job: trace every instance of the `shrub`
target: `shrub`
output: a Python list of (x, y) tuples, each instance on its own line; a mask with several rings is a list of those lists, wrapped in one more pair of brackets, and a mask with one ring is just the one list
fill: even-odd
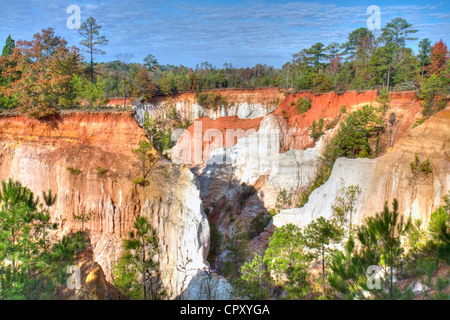
[(321, 116), (320, 119), (318, 121), (314, 120), (311, 127), (310, 128), (311, 131), (310, 136), (312, 138), (316, 141), (324, 134), (323, 130), (324, 124), (324, 120)]
[(425, 161), (421, 162), (420, 161), (420, 160), (417, 153), (416, 152), (414, 161), (410, 163), (411, 172), (414, 174), (416, 174), (420, 171), (426, 174), (432, 173), (431, 164), (428, 158)]
[(298, 114), (304, 113), (304, 112), (308, 111), (311, 107), (311, 102), (310, 98), (306, 97), (299, 97), (296, 104), (298, 112)]
[(99, 166), (96, 167), (96, 172), (98, 176), (104, 176), (107, 172), (108, 170), (105, 168), (103, 168)]
[(76, 176), (80, 174), (81, 174), (82, 171), (81, 170), (77, 168), (68, 167), (66, 168), (70, 173), (71, 174)]
[(136, 185), (145, 186), (146, 184), (146, 180), (144, 178), (140, 177), (138, 179), (137, 177), (134, 181), (133, 179), (133, 184)]

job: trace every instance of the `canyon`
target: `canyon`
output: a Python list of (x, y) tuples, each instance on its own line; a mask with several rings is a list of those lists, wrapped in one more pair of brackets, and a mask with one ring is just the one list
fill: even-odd
[[(344, 186), (357, 185), (363, 190), (356, 204), (355, 224), (381, 210), (385, 202), (398, 198), (402, 215), (428, 220), (432, 211), (442, 204), (442, 197), (450, 189), (450, 111), (448, 106), (414, 128), (414, 124), (421, 118), (422, 107), (414, 92), (392, 92), (389, 113), (395, 113), (397, 121), (391, 143), (384, 135), (379, 142), (384, 146), (383, 152), (372, 158), (338, 159), (327, 182), (313, 191), (307, 203), (300, 209), (296, 204), (302, 193), (314, 180), (326, 145), (335, 134), (348, 113), (368, 104), (379, 106), (377, 91), (314, 94), (307, 92), (287, 93), (277, 88), (250, 90), (216, 90), (228, 104), (217, 109), (200, 106), (194, 93), (185, 93), (167, 97), (157, 97), (150, 102), (134, 105), (135, 112), (64, 112), (51, 120), (39, 121), (22, 116), (0, 115), (0, 180), (12, 178), (27, 186), (37, 195), (50, 189), (58, 195), (56, 204), (50, 208), (52, 219), (60, 224), (59, 235), (85, 228), (90, 234), (93, 261), (100, 267), (102, 286), (112, 281), (112, 270), (122, 251), (122, 239), (127, 237), (137, 216), (145, 215), (157, 231), (161, 250), (159, 258), (165, 287), (170, 299), (207, 299), (212, 293), (204, 292), (203, 275), (210, 244), (210, 221), (224, 234), (229, 234), (239, 226), (250, 228), (252, 220), (260, 213), (271, 221), (263, 231), (254, 235), (249, 248), (254, 252), (263, 252), (274, 229), (288, 223), (303, 226), (320, 216), (329, 217), (336, 198)], [(165, 118), (173, 110), (182, 118), (192, 123), (180, 136), (173, 136), (177, 142), (166, 158), (162, 157), (150, 174), (149, 185), (142, 187), (132, 183), (140, 174), (139, 162), (133, 152), (147, 136), (142, 127), (146, 113), (155, 118)], [(432, 170), (430, 174), (412, 175), (410, 165), (417, 153), (421, 161), (429, 159)], [(228, 299), (230, 286), (223, 277), (217, 277), (214, 298)], [(330, 126), (317, 141), (310, 137), (310, 126), (321, 118)], [(285, 189), (292, 202), (272, 217), (270, 211), (277, 208), (279, 195)], [(301, 96), (311, 100), (311, 108), (300, 115), (295, 104)], [(83, 226), (72, 215), (91, 213), (93, 218)], [(219, 266), (227, 259), (225, 251), (219, 258)], [(81, 173), (75, 174), (67, 168), (79, 169)]]

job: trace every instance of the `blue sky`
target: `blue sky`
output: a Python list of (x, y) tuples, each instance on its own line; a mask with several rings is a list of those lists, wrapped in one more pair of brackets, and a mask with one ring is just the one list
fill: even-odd
[[(227, 61), (237, 67), (252, 66), (259, 63), (280, 67), (291, 58), (292, 54), (319, 41), (325, 44), (336, 41), (340, 43), (344, 42), (349, 32), (357, 28), (366, 26), (368, 16), (367, 9), (370, 5), (378, 5), (381, 10), (381, 26), (396, 16), (403, 16), (420, 31), (415, 35), (420, 38), (429, 37), (433, 43), (442, 39), (450, 46), (450, 0), (438, 1), (393, 0), (389, 1), (370, 0), (326, 1), (282, 1), (260, 0), (239, 1), (233, 0), (212, 0), (184, 1), (177, 0), (155, 1), (78, 1), (54, 0), (50, 1), (32, 0), (0, 0), (1, 15), (0, 26), (0, 47), (9, 34), (16, 40), (20, 39), (31, 40), (34, 34), (44, 28), (53, 27), (58, 35), (62, 36), (72, 45), (78, 45), (80, 38), (77, 30), (71, 30), (66, 27), (66, 22), (70, 15), (66, 11), (70, 5), (80, 6), (82, 21), (92, 15), (102, 27), (103, 34), (109, 39), (109, 44), (104, 49), (107, 55), (95, 57), (97, 61), (115, 60), (114, 56), (120, 52), (129, 52), (134, 54), (133, 62), (140, 62), (149, 53), (155, 55), (161, 64), (183, 65), (192, 67), (206, 60), (220, 68)], [(418, 41), (407, 44), (416, 49)]]

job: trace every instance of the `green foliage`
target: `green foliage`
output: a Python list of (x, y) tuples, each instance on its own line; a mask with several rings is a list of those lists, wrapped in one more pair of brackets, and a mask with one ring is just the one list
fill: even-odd
[(214, 269), (216, 266), (216, 261), (219, 256), (222, 252), (223, 251), (224, 241), (222, 233), (221, 233), (217, 227), (213, 222), (209, 222), (210, 230), (210, 246), (208, 254), (207, 260)]
[(322, 263), (322, 297), (325, 297), (326, 271), (326, 258), (332, 251), (331, 247), (342, 239), (344, 232), (335, 221), (329, 221), (322, 217), (319, 217), (318, 219), (311, 222), (306, 228), (304, 232), (307, 246), (310, 248), (312, 258), (316, 261)]
[(298, 114), (301, 114), (307, 111), (311, 108), (311, 99), (308, 97), (299, 97), (296, 103)]
[[(22, 186), (20, 182), (10, 180), (2, 182), (0, 195), (0, 300), (11, 299), (17, 300), (30, 299), (57, 299), (57, 291), (65, 283), (67, 276), (65, 272), (68, 266), (74, 264), (75, 255), (86, 246), (87, 241), (83, 234), (78, 233), (67, 236), (56, 242), (50, 242), (47, 237), (48, 230), (55, 229), (56, 225), (50, 222), (48, 210), (42, 209), (42, 205), (38, 205), (38, 200), (28, 188)], [(51, 206), (56, 198), (49, 193), (47, 207)]]
[(432, 114), (434, 109), (435, 103), (435, 96), (444, 96), (447, 94), (448, 90), (449, 81), (446, 77), (441, 75), (434, 74), (429, 77), (423, 80), (420, 90), (418, 94), (419, 99), (423, 100), (422, 106), (424, 107), (422, 111), (423, 115), (428, 116)]
[(73, 215), (73, 219), (77, 221), (81, 222), (81, 229), (83, 233), (85, 230), (85, 223), (89, 222), (91, 220), (94, 213), (91, 211), (87, 213), (85, 212), (83, 212), (78, 215), (77, 216), (74, 212)]
[(415, 175), (419, 173), (419, 171), (424, 172), (422, 173), (428, 174), (432, 172), (431, 165), (431, 164), (428, 158), (425, 161), (421, 162), (420, 161), (420, 160), (417, 153), (415, 153), (415, 157), (414, 161), (410, 163), (411, 172)]
[(310, 136), (312, 138), (316, 141), (324, 134), (323, 128), (324, 126), (324, 120), (321, 116), (318, 121), (314, 120), (310, 128), (311, 131)]
[(352, 233), (353, 216), (356, 210), (356, 202), (361, 194), (362, 190), (358, 185), (351, 185), (347, 187), (343, 187), (339, 192), (343, 195), (336, 198), (335, 202), (332, 206), (333, 213), (332, 216), (336, 223), (345, 230), (345, 234), (349, 237)]
[(13, 53), (15, 46), (15, 40), (12, 39), (10, 35), (8, 35), (4, 48), (3, 48), (1, 56), (3, 57), (7, 57)]
[(93, 58), (95, 54), (106, 54), (99, 48), (108, 44), (108, 41), (105, 36), (100, 35), (100, 29), (103, 27), (96, 23), (96, 19), (91, 16), (83, 22), (78, 30), (81, 37), (80, 46), (84, 47), (84, 51), (90, 55), (90, 68), (91, 82), (94, 83), (94, 58)]
[(213, 91), (209, 93), (207, 92), (198, 92), (197, 95), (197, 101), (199, 105), (204, 107), (207, 108), (211, 108), (214, 110), (216, 110), (223, 107), (227, 107), (228, 105), (224, 97), (218, 93), (217, 93)]
[(105, 176), (108, 171), (108, 169), (100, 167), (101, 166), (97, 166), (96, 169), (96, 174), (100, 177), (101, 177)]
[(81, 104), (88, 103), (91, 109), (94, 108), (98, 108), (107, 104), (108, 100), (105, 96), (105, 90), (104, 85), (101, 79), (98, 79), (96, 83), (93, 83), (82, 77), (74, 74), (72, 80), (72, 85), (74, 89), (75, 96), (74, 101)]
[[(146, 132), (149, 139), (154, 148), (160, 152), (162, 152), (171, 148), (176, 144), (172, 139), (172, 129), (169, 128), (165, 129), (161, 129), (161, 124), (159, 120), (150, 116), (147, 112), (145, 115), (145, 119), (143, 127)], [(173, 107), (172, 110), (176, 113), (172, 113), (169, 117), (174, 117), (178, 120), (178, 114), (177, 116), (176, 111)], [(188, 125), (188, 123), (185, 124)]]
[(299, 228), (291, 224), (287, 224), (280, 228), (277, 228), (271, 238), (263, 259), (269, 270), (276, 284), (281, 284), (288, 293), (288, 299), (300, 299), (305, 297), (309, 290), (308, 275), (307, 269), (309, 260), (309, 256), (306, 251), (306, 240)]
[(414, 123), (412, 127), (413, 129), (422, 124), (425, 122), (426, 118), (423, 118), (419, 119)]
[(155, 300), (163, 298), (165, 294), (160, 282), (158, 238), (155, 229), (153, 229), (146, 217), (138, 216), (134, 224), (134, 231), (130, 232), (129, 239), (123, 239), (124, 252), (120, 258), (118, 263), (113, 269), (113, 283), (127, 298), (135, 300), (146, 300), (148, 299)]
[(292, 205), (292, 199), (293, 195), (285, 189), (282, 189), (277, 196), (276, 203), (276, 208), (279, 210), (287, 208)]
[(317, 175), (313, 183), (308, 189), (303, 192), (298, 206), (301, 207), (307, 202), (311, 193), (318, 187), (325, 183), (330, 175), (335, 161), (340, 157), (368, 157), (372, 152), (368, 140), (371, 132), (378, 130), (379, 122), (376, 116), (375, 110), (372, 106), (364, 105), (362, 109), (351, 112), (343, 122), (340, 127), (336, 136), (334, 136), (326, 146)]
[(270, 275), (263, 261), (263, 257), (258, 254), (255, 254), (253, 260), (245, 263), (241, 268), (240, 276), (233, 284), (238, 296), (241, 297), (252, 300), (264, 300), (269, 298), (270, 291), (271, 287), (271, 280)]
[(223, 273), (226, 276), (230, 279), (234, 279), (239, 277), (242, 264), (246, 262), (250, 254), (248, 247), (249, 245), (249, 241), (247, 233), (242, 228), (238, 223), (233, 230), (228, 234), (226, 235), (224, 243), (224, 248), (227, 252), (226, 257), (225, 269)]
[[(345, 246), (344, 252), (338, 252), (334, 253), (332, 258), (331, 267), (333, 274), (330, 278), (330, 284), (339, 292), (351, 298), (365, 299), (364, 291), (369, 292), (371, 298), (380, 299), (390, 299), (399, 298), (399, 293), (394, 284), (394, 270), (400, 266), (402, 255), (404, 251), (401, 245), (401, 237), (405, 235), (412, 222), (409, 220), (405, 222), (398, 212), (398, 202), (394, 198), (393, 205), (393, 210), (390, 211), (386, 202), (383, 212), (378, 213), (375, 217), (368, 218), (357, 230), (358, 247), (352, 235)], [(375, 285), (371, 286), (373, 279), (370, 279), (367, 270), (368, 266), (377, 266), (381, 272), (378, 274), (379, 280), (379, 286)]]
[(141, 166), (142, 172), (142, 177), (141, 175), (142, 180), (135, 180), (136, 182), (140, 182), (139, 184), (145, 183), (146, 178), (149, 173), (159, 160), (159, 156), (152, 154), (153, 147), (151, 143), (145, 140), (141, 140), (137, 149), (132, 150), (133, 153), (136, 154)]
[(79, 169), (78, 168), (66, 167), (67, 171), (69, 171), (70, 174), (76, 176), (77, 176), (83, 172)]
[(261, 233), (262, 233), (269, 223), (271, 219), (270, 214), (269, 216), (263, 212), (259, 212), (250, 222), (251, 230), (250, 237), (252, 238)]

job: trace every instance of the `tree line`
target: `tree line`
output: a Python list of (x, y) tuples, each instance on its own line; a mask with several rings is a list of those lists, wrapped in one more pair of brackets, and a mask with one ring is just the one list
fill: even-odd
[[(92, 16), (81, 24), (79, 48), (69, 45), (65, 39), (55, 34), (54, 30), (49, 28), (35, 34), (31, 41), (22, 40), (16, 41), (8, 36), (0, 58), (0, 110), (19, 108), (22, 112), (36, 118), (50, 116), (61, 109), (105, 106), (109, 97), (137, 97), (146, 102), (156, 95), (169, 95), (186, 91), (200, 92), (213, 89), (234, 88), (278, 87), (293, 90), (310, 90), (317, 93), (330, 91), (343, 92), (349, 90), (385, 89), (392, 90), (419, 90), (419, 97), (431, 104), (436, 96), (443, 96), (448, 93), (450, 73), (448, 48), (442, 40), (434, 44), (427, 38), (421, 39), (418, 44), (419, 50), (416, 54), (406, 43), (419, 40), (413, 35), (418, 31), (402, 17), (393, 18), (377, 33), (363, 27), (349, 33), (345, 42), (324, 44), (319, 42), (294, 54), (291, 60), (285, 63), (280, 69), (260, 64), (250, 68), (238, 68), (227, 62), (220, 68), (204, 62), (192, 67), (159, 64), (155, 56), (149, 53), (141, 63), (131, 62), (132, 54), (124, 53), (116, 56), (115, 60), (107, 62), (95, 62), (96, 56), (104, 54), (103, 47), (108, 44), (108, 39), (101, 34), (101, 27)], [(83, 58), (83, 53), (87, 53), (88, 59)]]

